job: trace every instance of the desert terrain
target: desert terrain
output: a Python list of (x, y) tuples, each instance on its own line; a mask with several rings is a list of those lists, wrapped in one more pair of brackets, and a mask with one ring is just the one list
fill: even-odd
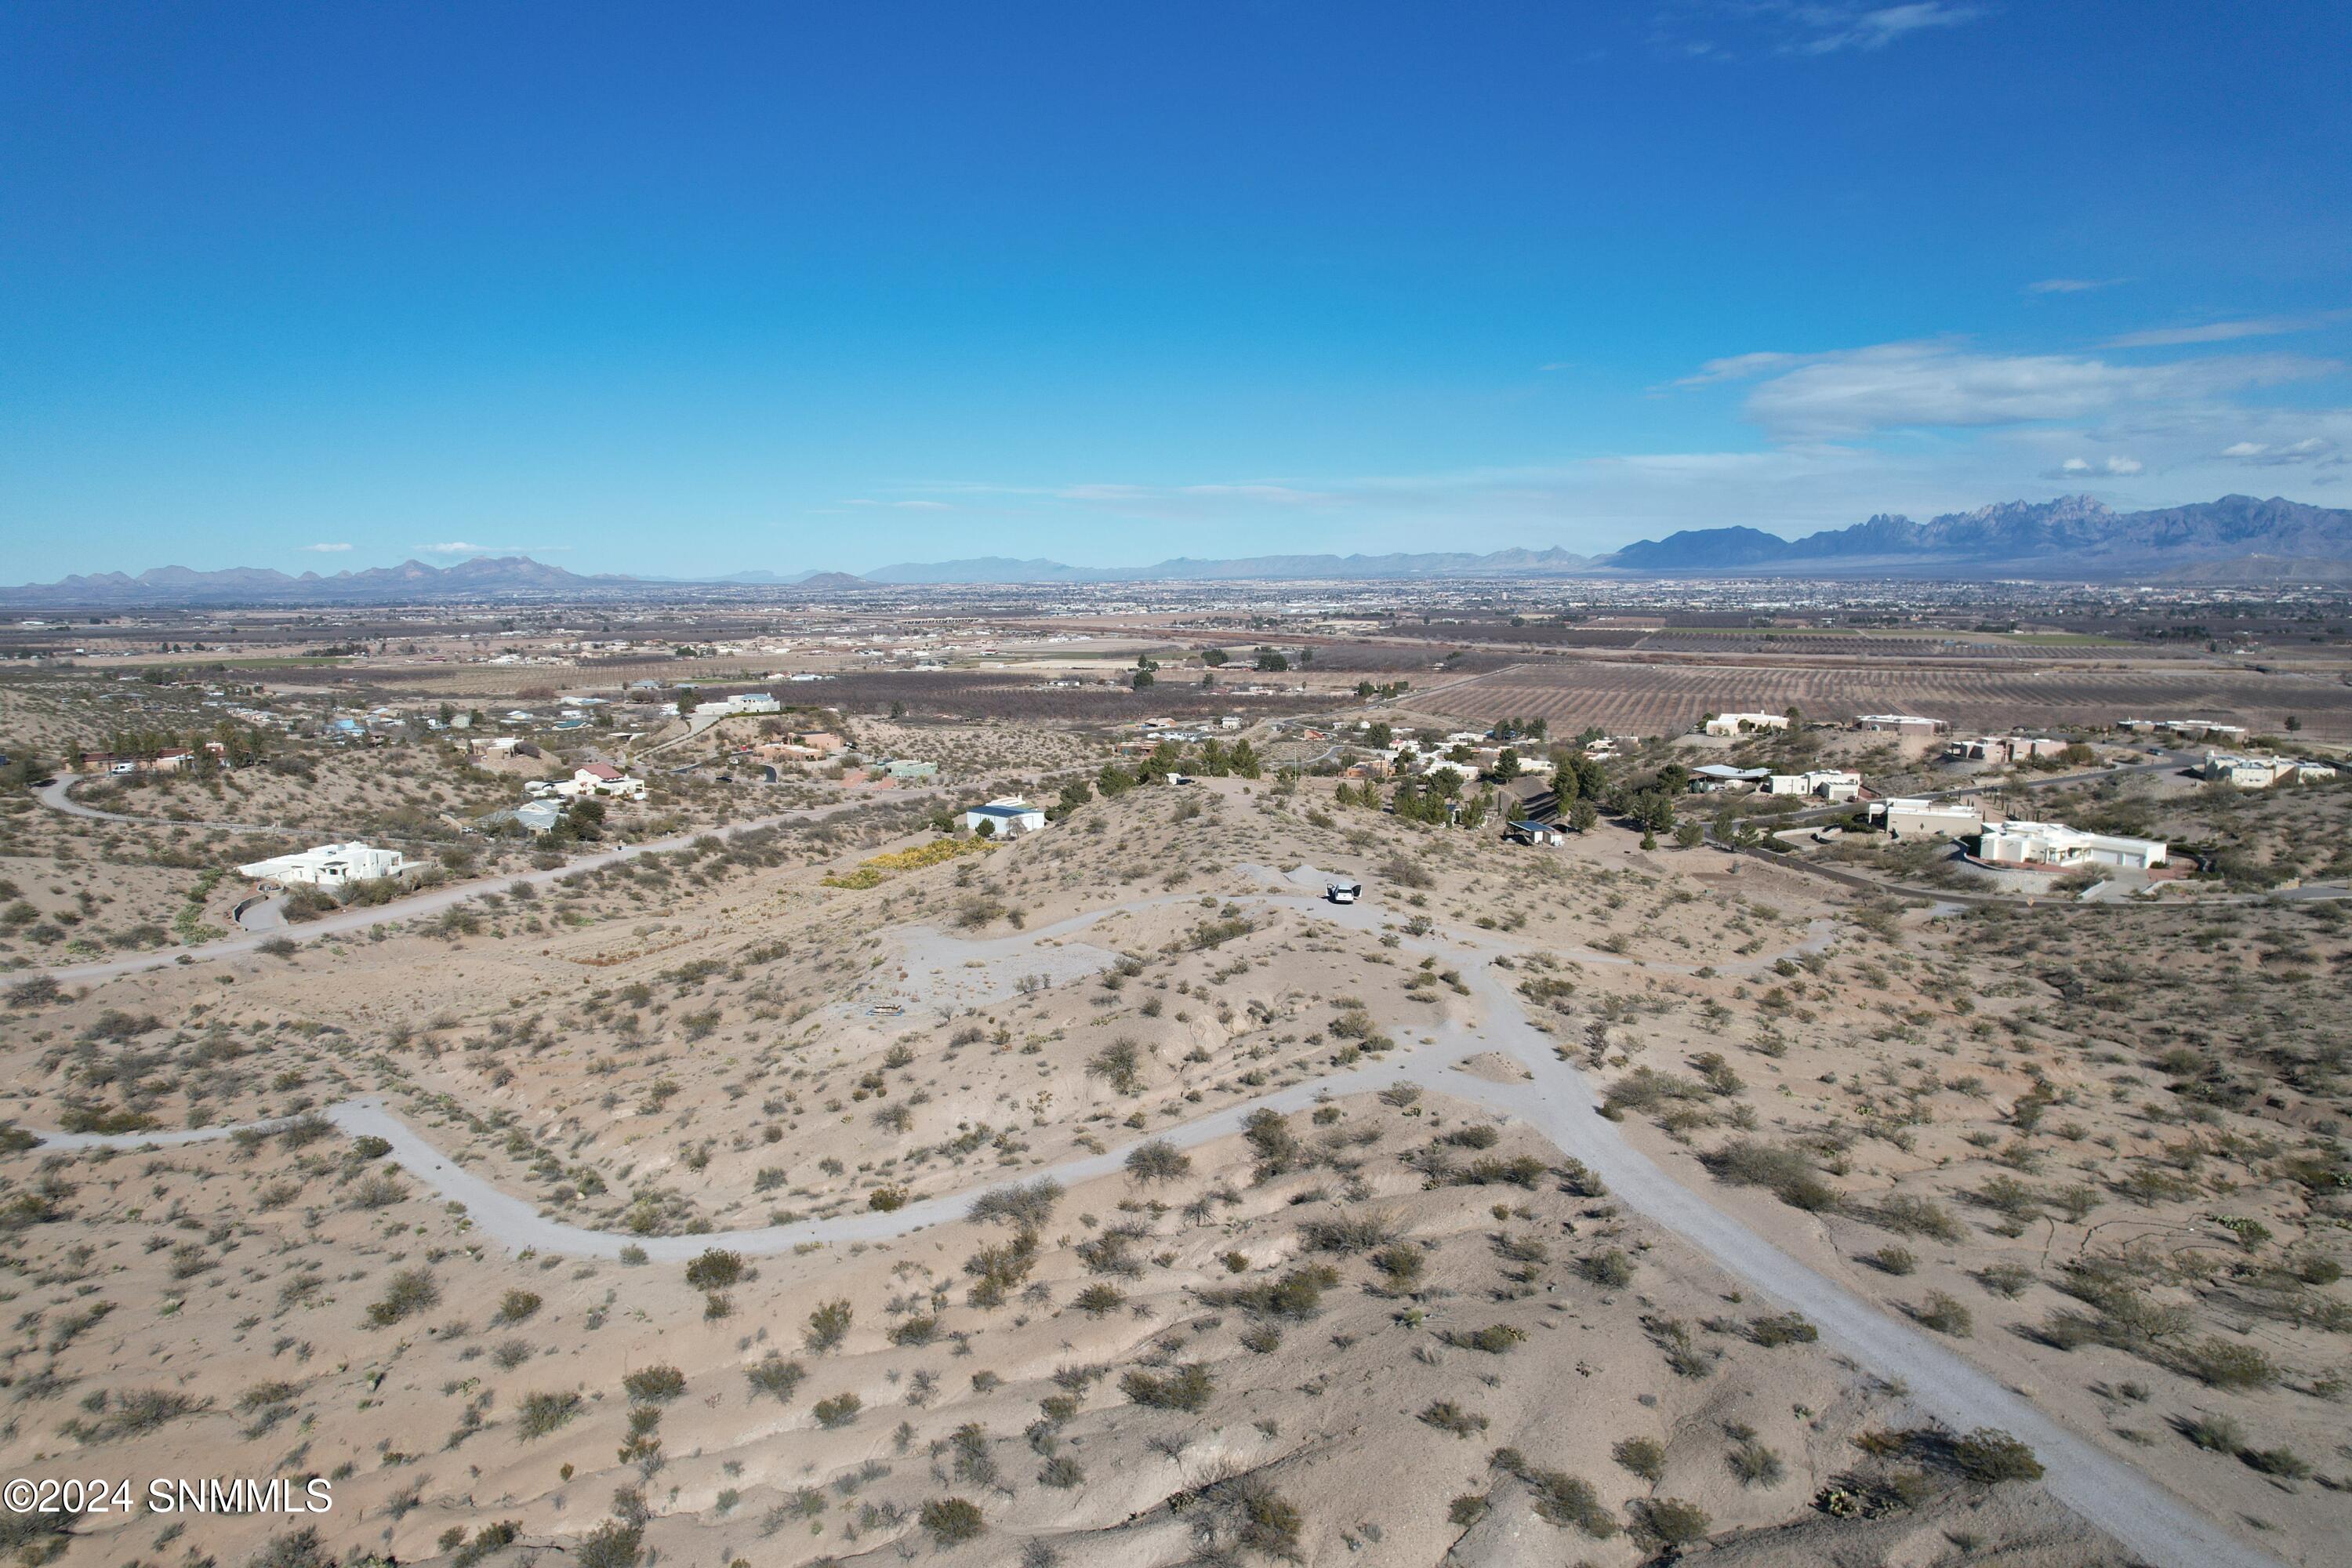
[[(140, 1497), (12, 1518), (8, 1547), (26, 1560), (152, 1564), (834, 1563), (877, 1552), (1019, 1563), (1378, 1562), (2327, 1563), (2347, 1468), (2343, 1080), (2327, 1005), (2349, 955), (2341, 783), (2239, 793), (2095, 726), (2047, 768), (1954, 767), (1936, 744), (1819, 724), (1718, 743), (1575, 710), (1519, 743), (1588, 783), (1600, 810), (1557, 843), (1514, 844), (1349, 770), (1376, 724), (1453, 754), (1443, 694), (1353, 689), (1390, 656), (1319, 655), (1351, 709), (1249, 710), (1221, 731), (1193, 696), (1138, 732), (1131, 690), (1045, 689), (1039, 712), (908, 683), (809, 710), (869, 756), (936, 762), (915, 786), (877, 790), (824, 765), (750, 782), (730, 750), (758, 719), (539, 731), (544, 758), (484, 762), (454, 733), (270, 734), (265, 761), (166, 776), (24, 784), (0, 798), (5, 902), (5, 1253), (16, 1314), (0, 1437), (13, 1476), (139, 1480)], [(2005, 792), (2071, 822), (2194, 846), (2194, 874), (2123, 903), (1987, 893), (1949, 854), (1850, 839), (1760, 847), (1736, 830), (1769, 801), (1689, 795), (1654, 829), (1653, 781), (1710, 758), (1773, 769), (1847, 766), (1890, 790)], [(421, 875), (378, 899), (291, 900), (283, 924), (241, 928), (238, 863), (336, 830), (415, 844)], [(534, 842), (473, 825), (588, 754), (638, 767), (651, 787), (583, 832)], [(317, 1513), (156, 1508), (144, 1487), (182, 1477), (317, 1482)], [(52, 678), (5, 689), (8, 718), (62, 756), (91, 689)], [(1017, 794), (1050, 808), (1045, 830), (1006, 839), (967, 830), (963, 807)], [(1566, 731), (1581, 718), (1611, 748), (1581, 763)]]

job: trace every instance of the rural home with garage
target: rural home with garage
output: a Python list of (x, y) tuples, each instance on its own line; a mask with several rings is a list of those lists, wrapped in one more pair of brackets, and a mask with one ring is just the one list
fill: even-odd
[(2159, 841), (2083, 832), (2060, 824), (2015, 820), (1984, 827), (1979, 838), (1979, 859), (1994, 866), (2064, 870), (2081, 868), (2148, 869), (2166, 864), (2168, 845)]

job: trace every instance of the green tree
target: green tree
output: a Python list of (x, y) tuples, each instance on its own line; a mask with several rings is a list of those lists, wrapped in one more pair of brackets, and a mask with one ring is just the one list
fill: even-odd
[(1661, 790), (1654, 788), (1635, 793), (1627, 805), (1627, 816), (1650, 833), (1670, 830), (1675, 822), (1675, 798)]
[(1155, 685), (1155, 676), (1149, 670), (1139, 669), (1132, 677), (1131, 685), (1134, 689), (1141, 690)]
[(1571, 805), (1568, 818), (1570, 828), (1580, 834), (1591, 831), (1598, 824), (1600, 813), (1592, 800), (1580, 798)]
[(1269, 647), (1260, 647), (1256, 653), (1254, 667), (1256, 670), (1269, 672), (1282, 672), (1289, 669), (1289, 661), (1283, 654)]
[(1201, 657), (1203, 664), (1212, 668), (1221, 668), (1228, 662), (1230, 657), (1221, 648), (1212, 647), (1203, 651)]

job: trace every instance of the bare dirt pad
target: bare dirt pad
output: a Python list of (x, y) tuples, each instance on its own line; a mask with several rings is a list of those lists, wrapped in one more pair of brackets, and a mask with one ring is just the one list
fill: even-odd
[(1557, 663), (1518, 665), (1415, 698), (1421, 706), (1487, 722), (1508, 717), (1544, 718), (1557, 735), (1594, 725), (1612, 733), (1675, 734), (1711, 711), (1781, 711), (1793, 705), (1813, 717), (1841, 719), (1864, 712), (1911, 712), (1948, 720), (1956, 729), (2008, 731), (2013, 726), (2105, 726), (2126, 717), (2194, 718), (2237, 723), (2255, 731), (2275, 728), (2290, 711), (2299, 716), (2307, 735), (2352, 739), (2352, 689), (2336, 679), (2241, 669), (2084, 669), (2072, 660), (2043, 668), (1947, 670), (1893, 663), (1834, 668), (1566, 660)]

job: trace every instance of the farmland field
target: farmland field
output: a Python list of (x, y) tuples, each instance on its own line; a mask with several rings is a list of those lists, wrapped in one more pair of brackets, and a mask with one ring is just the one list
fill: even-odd
[(1507, 717), (1544, 717), (1556, 735), (1595, 725), (1613, 733), (1679, 733), (1710, 711), (1782, 710), (1794, 704), (1812, 718), (1843, 720), (1864, 712), (1907, 711), (1950, 721), (1956, 731), (2108, 725), (2125, 717), (2188, 718), (2242, 724), (2257, 732), (2276, 731), (2290, 712), (2300, 719), (2305, 735), (2333, 741), (2352, 740), (2352, 688), (2340, 678), (2231, 669), (1937, 668), (1896, 665), (1854, 666), (1646, 664), (1571, 659), (1513, 666), (1417, 695), (1414, 705), (1429, 711), (1489, 721)]
[(1920, 633), (1895, 636), (1819, 630), (1793, 631), (1775, 630), (1727, 631), (1669, 628), (1645, 636), (1635, 645), (1639, 651), (1710, 654), (1759, 653), (1790, 656), (1821, 655), (1895, 659), (1916, 658), (2013, 659), (2113, 657), (2117, 649), (2128, 649), (2132, 658), (2189, 658), (2194, 649), (2181, 647), (2149, 647), (2084, 637), (2050, 644), (2031, 644), (1992, 637)]

